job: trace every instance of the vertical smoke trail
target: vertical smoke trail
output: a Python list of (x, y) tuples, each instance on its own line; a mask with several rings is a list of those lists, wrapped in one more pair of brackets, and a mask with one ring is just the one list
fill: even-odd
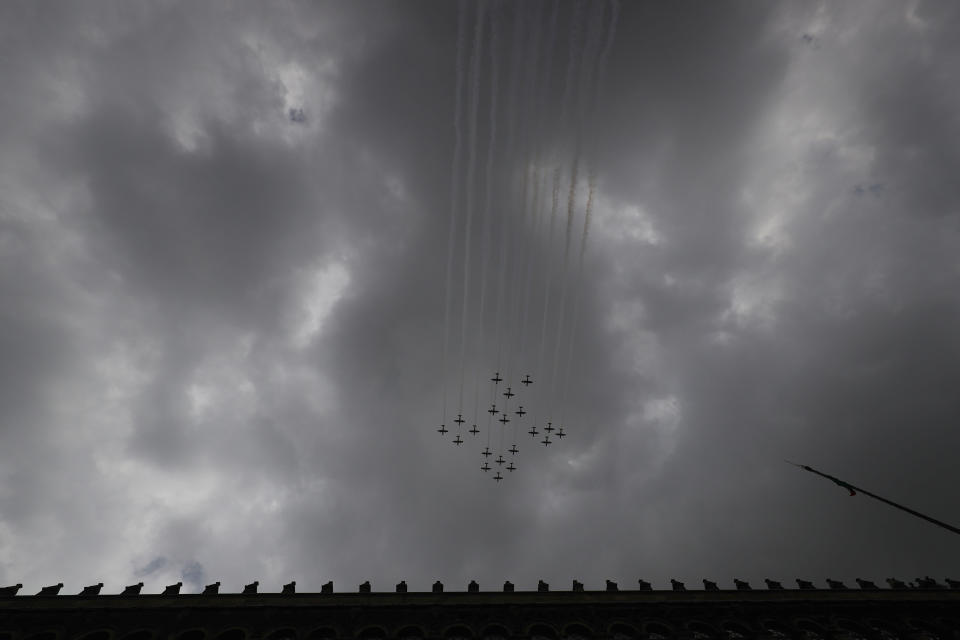
[(447, 408), (447, 371), (449, 344), (453, 254), (457, 212), (459, 201), (459, 167), (462, 142), (461, 121), (463, 82), (463, 69), (464, 45), (466, 26), (466, 0), (460, 0), (458, 7), (458, 25), (456, 71), (456, 89), (454, 122), (455, 138), (454, 155), (452, 165), (451, 190), (451, 206), (450, 227), (448, 239), (448, 253), (446, 270), (444, 327), (442, 366), (442, 377), (444, 388), (443, 397), (442, 424), (446, 424)]
[[(514, 3), (515, 8), (511, 60), (511, 72), (507, 97), (507, 132), (504, 158), (509, 160), (512, 156), (517, 122), (516, 95), (518, 93), (520, 62), (522, 47), (522, 33), (523, 15), (521, 10), (522, 4)], [(507, 247), (510, 237), (508, 233), (507, 215), (502, 205), (499, 217), (501, 228), (499, 249), (500, 259), (500, 271), (498, 279), (497, 302), (495, 308), (496, 329), (495, 336), (497, 346), (496, 369), (500, 370), (503, 348), (503, 303), (509, 254)], [(508, 186), (507, 191), (512, 190)]]
[[(569, 375), (572, 366), (572, 362), (578, 318), (582, 271), (589, 233), (596, 191), (596, 172), (595, 167), (590, 170), (588, 179), (589, 189), (582, 236), (580, 250), (573, 311), (573, 317), (569, 342), (569, 348), (563, 386), (562, 405), (566, 403)], [(607, 64), (614, 40), (619, 13), (620, 5), (619, 0), (611, 0), (611, 15), (605, 41), (596, 63), (594, 89), (592, 99), (590, 104), (588, 117), (593, 118), (602, 90), (603, 81)], [(561, 425), (564, 424), (565, 405), (561, 408)]]
[[(523, 227), (532, 226), (530, 198), (533, 194), (531, 175), (533, 168), (531, 164), (531, 148), (534, 143), (531, 124), (536, 95), (533, 89), (536, 85), (541, 34), (541, 14), (543, 7), (542, 2), (536, 2), (531, 17), (533, 28), (524, 67), (523, 88), (521, 99), (521, 115), (522, 132), (521, 145), (524, 162), (521, 189), (520, 207)], [(506, 373), (506, 384), (511, 385), (518, 352), (522, 347), (523, 338), (520, 325), (521, 303), (527, 260), (520, 242), (514, 242), (515, 252), (513, 260), (514, 265), (514, 275), (509, 314), (510, 328), (508, 334), (508, 347)], [(528, 233), (521, 232), (519, 240)], [(519, 340), (521, 344), (515, 344), (514, 340)]]
[[(479, 99), (480, 75), (480, 66), (482, 51), (482, 41), (485, 5), (481, 1), (477, 6), (473, 48), (471, 60), (471, 92), (470, 96), (468, 162), (466, 193), (466, 219), (464, 233), (464, 256), (463, 301), (461, 314), (461, 367), (459, 385), (459, 412), (463, 411), (463, 395), (466, 364), (466, 332), (468, 316), (469, 294), (469, 282), (472, 218), (474, 206), (474, 193), (477, 126), (477, 115)], [(458, 423), (458, 433), (462, 425)]]
[(591, 170), (588, 180), (589, 186), (582, 234), (581, 239), (576, 279), (574, 287), (574, 300), (571, 312), (572, 318), (568, 349), (567, 360), (563, 375), (561, 402), (560, 425), (563, 425), (570, 370), (572, 366), (572, 359), (579, 313), (579, 302), (582, 285), (581, 281), (585, 254), (586, 250), (596, 191), (596, 177), (595, 172)]
[[(551, 401), (557, 379), (560, 357), (560, 345), (563, 338), (563, 321), (565, 313), (568, 281), (567, 277), (569, 253), (578, 184), (578, 171), (581, 158), (585, 116), (591, 85), (589, 73), (594, 67), (599, 42), (603, 11), (603, 5), (596, 5), (590, 17), (586, 38), (581, 48), (578, 64), (574, 65), (574, 58), (572, 54), (568, 66), (568, 83), (576, 76), (576, 108), (574, 116), (575, 140), (574, 152), (567, 206), (567, 226), (566, 230), (559, 319), (554, 354), (554, 364), (551, 382)], [(568, 97), (572, 102), (574, 93), (572, 86), (568, 86)], [(574, 35), (571, 31), (571, 47), (574, 47)], [(578, 66), (579, 73), (573, 73)]]
[[(553, 173), (553, 180), (551, 210), (547, 240), (547, 263), (544, 288), (544, 295), (543, 312), (540, 337), (540, 343), (535, 371), (540, 378), (541, 384), (537, 385), (537, 396), (538, 400), (536, 412), (540, 412), (539, 408), (545, 396), (546, 384), (546, 377), (542, 371), (547, 332), (547, 324), (553, 278), (553, 261), (554, 229), (559, 205), (561, 170), (561, 166), (555, 166)], [(534, 425), (536, 424), (536, 414), (532, 414), (531, 419)], [(547, 396), (547, 401), (551, 400)]]
[(559, 192), (561, 176), (561, 167), (554, 167), (551, 209), (547, 242), (547, 265), (544, 292), (544, 299), (541, 332), (541, 338), (536, 370), (540, 374), (545, 347), (547, 328), (547, 323), (553, 276), (552, 272), (553, 262), (553, 239), (555, 223), (559, 204)]
[[(567, 293), (569, 249), (572, 233), (573, 221), (575, 210), (576, 184), (578, 179), (579, 151), (574, 156), (571, 172), (570, 185), (568, 193), (567, 216), (564, 244), (564, 249), (561, 276), (561, 294), (558, 309), (558, 324), (554, 351), (549, 400), (552, 406), (556, 386), (560, 356), (560, 349), (563, 333), (563, 323)], [(552, 407), (548, 415), (552, 415)]]
[[(533, 276), (534, 251), (527, 251), (524, 281), (525, 280), (522, 313), (522, 318), (520, 326), (519, 355), (520, 366), (523, 366), (526, 353), (526, 329), (528, 322), (531, 287)], [(535, 167), (536, 177), (534, 191), (532, 196), (533, 226), (532, 237), (535, 239), (539, 237), (541, 220), (541, 212), (540, 193), (542, 189), (543, 176), (541, 168)]]
[(563, 96), (561, 103), (561, 124), (566, 121), (574, 87), (577, 64), (576, 65), (580, 52), (580, 37), (581, 15), (583, 8), (582, 0), (577, 0), (573, 8), (570, 25), (567, 70)]
[[(534, 132), (534, 165), (537, 175), (533, 197), (534, 223), (534, 238), (538, 238), (540, 225), (542, 204), (541, 197), (543, 189), (543, 176), (541, 164), (543, 140), (542, 133), (546, 119), (542, 115), (548, 102), (548, 95), (552, 76), (553, 62), (560, 5), (559, 0), (553, 0), (550, 14), (545, 45), (542, 54), (543, 59), (542, 70), (531, 79), (534, 93), (531, 102), (535, 111), (540, 115), (533, 124)], [(520, 329), (520, 362), (528, 367), (530, 363), (525, 361), (527, 328), (530, 311), (530, 292), (535, 269), (534, 252), (529, 251), (527, 261), (522, 319)], [(539, 361), (534, 373), (539, 377)]]
[(620, 0), (612, 0), (611, 5), (611, 14), (610, 23), (607, 30), (607, 36), (597, 64), (595, 90), (593, 100), (591, 107), (591, 116), (595, 114), (596, 105), (603, 91), (603, 84), (607, 63), (614, 41), (620, 8)]
[[(491, 206), (493, 178), (493, 165), (495, 153), (497, 126), (497, 111), (499, 71), (498, 58), (499, 41), (498, 28), (498, 17), (495, 6), (491, 17), (490, 74), (491, 90), (489, 120), (489, 141), (487, 151), (485, 174), (486, 181), (483, 214), (483, 231), (481, 243), (481, 277), (479, 303), (479, 319), (480, 329), (478, 335), (479, 346), (478, 351), (482, 360), (485, 354), (485, 307), (489, 253)], [(485, 368), (480, 366), (475, 379), (474, 398), (474, 424), (476, 421), (479, 404), (479, 389), (482, 372)]]

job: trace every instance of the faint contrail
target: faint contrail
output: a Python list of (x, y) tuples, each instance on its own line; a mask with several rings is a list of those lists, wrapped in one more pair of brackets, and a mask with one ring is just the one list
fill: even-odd
[[(579, 313), (579, 302), (582, 284), (582, 271), (596, 194), (596, 170), (593, 166), (588, 173), (588, 181), (589, 189), (586, 207), (575, 286), (575, 291), (567, 361), (562, 389), (561, 404), (561, 424), (563, 424), (566, 402), (569, 377), (571, 368)], [(585, 117), (592, 121), (602, 89), (602, 81), (605, 74), (607, 61), (613, 44), (620, 7), (619, 0), (614, 0), (611, 4), (611, 15), (604, 44), (597, 58), (594, 73), (593, 92), (591, 101), (586, 107), (588, 111)], [(600, 29), (603, 13), (602, 6), (595, 15), (591, 23), (595, 25), (597, 30), (594, 42), (599, 45)], [(593, 153), (589, 153), (591, 165), (595, 164)], [(592, 152), (594, 143), (589, 145)]]
[[(570, 38), (571, 53), (568, 63), (567, 86), (565, 90), (566, 99), (571, 102), (576, 95), (576, 103), (573, 121), (575, 139), (567, 206), (567, 216), (558, 325), (554, 354), (553, 371), (551, 382), (551, 405), (557, 379), (560, 360), (560, 346), (563, 339), (563, 321), (565, 314), (568, 283), (568, 267), (569, 253), (576, 202), (584, 127), (584, 113), (587, 100), (589, 83), (588, 72), (596, 52), (598, 33), (602, 11), (602, 5), (599, 11), (595, 10), (591, 13), (586, 38), (579, 50), (579, 57), (574, 56), (574, 50), (578, 42), (579, 25), (572, 25)], [(577, 9), (581, 8), (578, 2)]]
[[(474, 190), (476, 155), (477, 119), (479, 100), (480, 76), (480, 64), (482, 52), (482, 42), (485, 4), (478, 1), (474, 34), (474, 41), (471, 62), (471, 89), (469, 119), (469, 132), (466, 204), (466, 219), (464, 233), (463, 301), (461, 315), (461, 366), (459, 386), (459, 410), (462, 414), (463, 406), (463, 395), (466, 364), (466, 330), (468, 321), (470, 256), (471, 248), (471, 230), (474, 205)], [(458, 432), (462, 425), (458, 423)]]
[(550, 402), (552, 406), (558, 372), (560, 356), (560, 349), (563, 333), (563, 324), (568, 284), (568, 265), (569, 253), (575, 209), (576, 184), (578, 177), (579, 151), (574, 156), (571, 172), (570, 185), (568, 194), (567, 215), (561, 276), (561, 292), (558, 310), (558, 324), (553, 359), (553, 364), (550, 389)]
[[(522, 110), (524, 173), (521, 193), (522, 223), (527, 230), (521, 232), (520, 238), (535, 236), (537, 228), (536, 208), (538, 201), (535, 175), (537, 170), (535, 158), (538, 141), (534, 132), (536, 127), (532, 125), (533, 116), (538, 102), (538, 79), (540, 48), (542, 32), (541, 21), (542, 3), (536, 3), (532, 17), (533, 27), (525, 68), (525, 72)], [(524, 318), (528, 299), (531, 252), (519, 243), (516, 243), (516, 277), (514, 281), (513, 308), (510, 319), (515, 325), (511, 333), (511, 340), (516, 339), (517, 343), (509, 352), (507, 372), (507, 382), (511, 383), (516, 363), (521, 362), (525, 346)]]
[[(559, 165), (554, 168), (551, 209), (546, 247), (547, 255), (547, 262), (544, 289), (543, 313), (541, 327), (541, 336), (536, 368), (535, 370), (540, 379), (537, 388), (537, 396), (538, 400), (536, 412), (541, 412), (539, 408), (544, 399), (547, 388), (546, 384), (546, 376), (542, 370), (547, 331), (547, 324), (553, 277), (554, 229), (559, 203), (559, 193), (561, 177), (561, 169)], [(533, 423), (536, 424), (536, 415), (532, 414), (531, 418)]]
[[(523, 5), (515, 2), (512, 50), (510, 67), (511, 71), (507, 95), (507, 133), (504, 157), (509, 161), (513, 152), (517, 119), (516, 96), (520, 79), (519, 75), (522, 46), (522, 31), (523, 15), (521, 9)], [(507, 211), (510, 205), (508, 197), (507, 202), (500, 207), (500, 272), (498, 280), (497, 302), (495, 310), (496, 326), (495, 334), (497, 347), (496, 368), (500, 370), (503, 348), (503, 334), (504, 330), (503, 309), (509, 253), (507, 246), (509, 241), (508, 224), (509, 215)], [(511, 192), (512, 188), (508, 185), (505, 191)]]
[(459, 200), (459, 166), (462, 142), (461, 121), (463, 82), (463, 69), (464, 45), (466, 26), (466, 0), (460, 0), (458, 7), (458, 24), (456, 70), (456, 87), (454, 124), (455, 136), (454, 155), (452, 165), (451, 185), (450, 226), (448, 240), (448, 253), (446, 269), (445, 296), (444, 331), (442, 363), (442, 382), (444, 386), (442, 416), (442, 424), (446, 424), (447, 410), (447, 371), (449, 344), (452, 277), (452, 269), (457, 212)]
[(596, 175), (591, 170), (588, 180), (589, 186), (578, 262), (577, 273), (574, 286), (574, 299), (571, 311), (572, 318), (568, 349), (567, 360), (563, 375), (564, 379), (562, 387), (560, 421), (560, 425), (564, 425), (564, 418), (570, 371), (572, 366), (572, 362), (579, 311), (579, 303), (582, 286), (582, 273), (594, 203), (596, 188)]
[[(495, 4), (491, 17), (490, 76), (491, 90), (489, 120), (489, 141), (487, 151), (485, 175), (486, 180), (483, 213), (483, 231), (481, 243), (481, 277), (479, 303), (479, 325), (478, 338), (481, 363), (485, 356), (485, 306), (487, 283), (487, 274), (490, 250), (489, 245), (493, 173), (496, 140), (499, 67), (498, 60), (499, 39), (498, 28), (498, 16)], [(474, 407), (474, 422), (476, 422), (479, 404), (479, 384), (485, 368), (478, 365), (475, 380)]]

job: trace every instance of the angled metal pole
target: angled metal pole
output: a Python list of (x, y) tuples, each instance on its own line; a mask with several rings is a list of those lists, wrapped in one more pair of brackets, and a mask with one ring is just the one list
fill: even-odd
[(850, 492), (850, 496), (854, 496), (858, 492), (862, 493), (896, 508), (911, 514), (950, 531), (960, 535), (960, 528), (955, 527), (918, 512), (848, 483), (833, 476), (821, 472), (806, 465), (802, 465), (786, 460), (788, 463), (825, 478), (846, 489)]

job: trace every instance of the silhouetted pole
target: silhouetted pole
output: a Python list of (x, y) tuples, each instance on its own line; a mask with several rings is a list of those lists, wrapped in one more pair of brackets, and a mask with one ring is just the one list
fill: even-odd
[(786, 461), (788, 463), (830, 480), (836, 484), (850, 491), (850, 496), (854, 496), (858, 492), (862, 493), (915, 516), (946, 529), (956, 534), (960, 534), (960, 529), (935, 519), (862, 489), (854, 486), (833, 476), (818, 471), (808, 466)]

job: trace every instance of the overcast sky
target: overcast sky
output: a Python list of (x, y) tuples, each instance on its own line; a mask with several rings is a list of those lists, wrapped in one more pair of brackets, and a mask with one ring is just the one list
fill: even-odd
[[(0, 584), (24, 583), (25, 594), (60, 581), (66, 594), (102, 580), (107, 594), (142, 580), (148, 593), (181, 579), (190, 592), (218, 579), (231, 592), (256, 579), (267, 592), (292, 579), (307, 592), (329, 580), (348, 592), (365, 579), (385, 591), (402, 579), (419, 591), (438, 579), (459, 590), (472, 578), (495, 590), (507, 579), (528, 590), (541, 578), (558, 587), (669, 580), (795, 579), (960, 577), (960, 537), (783, 463), (793, 459), (960, 526), (960, 42), (960, 5), (954, 2), (623, 2), (611, 34), (612, 4), (560, 2), (553, 25), (553, 3), (469, 3), (371, 2), (4, 2), (0, 14)], [(499, 453), (501, 430), (485, 427), (497, 350), (513, 381), (530, 372), (535, 383), (514, 401), (535, 412), (510, 424), (563, 422), (569, 436), (547, 447), (519, 430), (515, 470), (500, 484), (480, 468), (487, 433)], [(579, 162), (565, 275), (563, 259), (572, 163)], [(579, 260), (590, 183), (595, 187), (588, 241)], [(454, 446), (456, 412), (465, 413), (464, 446)], [(551, 235), (554, 175), (561, 175)], [(476, 411), (481, 434), (466, 433)]]

